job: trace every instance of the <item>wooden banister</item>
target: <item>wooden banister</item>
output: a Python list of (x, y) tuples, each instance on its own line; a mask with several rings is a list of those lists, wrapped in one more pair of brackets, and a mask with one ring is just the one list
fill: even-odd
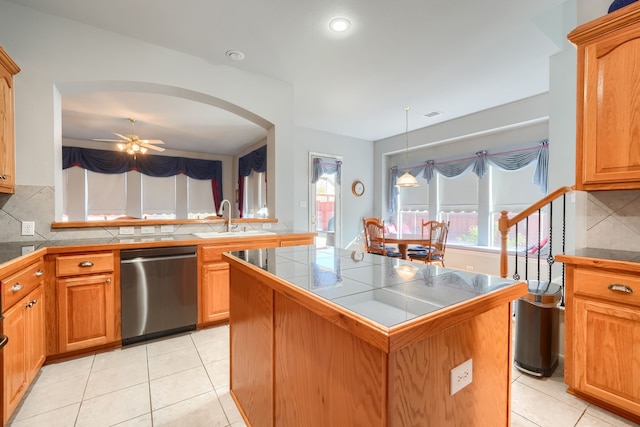
[(508, 273), (508, 262), (507, 241), (509, 229), (521, 221), (525, 219), (540, 209), (567, 193), (575, 190), (575, 186), (565, 186), (559, 188), (533, 204), (521, 212), (509, 219), (507, 211), (501, 211), (501, 216), (498, 222), (498, 228), (501, 235), (500, 269), (500, 275), (502, 278), (506, 278)]

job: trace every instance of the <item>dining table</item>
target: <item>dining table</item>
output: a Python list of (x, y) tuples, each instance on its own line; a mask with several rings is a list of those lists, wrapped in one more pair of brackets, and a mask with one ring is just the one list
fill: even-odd
[(402, 259), (407, 259), (407, 254), (409, 245), (421, 245), (427, 247), (431, 245), (429, 239), (425, 239), (421, 234), (397, 233), (385, 233), (384, 238), (386, 244), (396, 244), (401, 255)]

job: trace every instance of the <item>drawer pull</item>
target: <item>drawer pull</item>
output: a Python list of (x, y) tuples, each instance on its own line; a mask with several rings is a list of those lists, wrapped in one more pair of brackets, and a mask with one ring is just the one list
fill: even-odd
[(83, 261), (78, 264), (79, 267), (92, 267), (94, 265), (92, 261)]
[(11, 287), (11, 291), (15, 293), (16, 292), (21, 291), (19, 290), (23, 289), (23, 285), (19, 284), (21, 283), (16, 283)]
[(44, 273), (44, 271), (40, 269), (39, 269), (35, 272), (35, 276), (38, 277), (42, 276)]
[(609, 290), (617, 292), (621, 292), (630, 294), (633, 293), (633, 289), (626, 285), (620, 284), (610, 284), (608, 287)]

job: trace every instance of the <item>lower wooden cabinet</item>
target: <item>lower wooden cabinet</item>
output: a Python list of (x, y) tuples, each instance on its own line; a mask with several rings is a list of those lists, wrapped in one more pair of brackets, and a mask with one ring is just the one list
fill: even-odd
[(200, 319), (200, 323), (206, 323), (219, 321), (228, 319), (229, 315), (229, 264), (226, 262), (218, 262), (202, 265), (202, 301), (200, 305), (202, 318)]
[(104, 345), (116, 341), (116, 334), (115, 291), (113, 274), (100, 274), (65, 278), (57, 280), (59, 352), (61, 353)]
[(637, 274), (629, 274), (623, 269), (599, 268), (567, 263), (565, 335), (565, 381), (569, 387), (569, 391), (588, 401), (595, 403), (636, 422), (640, 421), (640, 278)]
[(3, 331), (9, 338), (7, 345), (2, 349), (4, 382), (3, 387), (3, 425), (15, 409), (45, 360), (45, 319), (44, 286), (40, 285), (24, 298), (14, 305), (4, 313)]

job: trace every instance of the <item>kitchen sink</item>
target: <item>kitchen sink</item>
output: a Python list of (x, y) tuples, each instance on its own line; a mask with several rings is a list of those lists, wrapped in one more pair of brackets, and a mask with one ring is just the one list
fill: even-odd
[(214, 238), (237, 237), (249, 237), (261, 235), (272, 235), (276, 234), (275, 232), (262, 230), (248, 230), (244, 231), (238, 230), (239, 231), (216, 232), (209, 232), (191, 233), (195, 236), (201, 238)]

